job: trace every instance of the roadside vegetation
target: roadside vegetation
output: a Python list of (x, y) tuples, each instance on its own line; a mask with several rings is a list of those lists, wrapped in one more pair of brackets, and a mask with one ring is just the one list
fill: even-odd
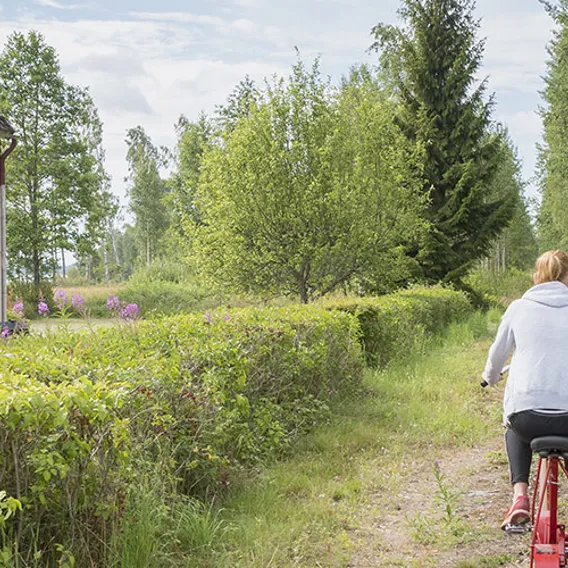
[[(21, 138), (9, 164), (7, 239), (10, 318), (23, 325), (31, 320), (31, 335), (13, 333), (12, 322), (1, 322), (0, 352), (0, 568), (260, 568), (376, 566), (514, 566), (515, 548), (500, 551), (490, 527), (493, 502), (474, 519), (467, 514), (460, 482), (484, 483), (455, 458), (487, 447), (479, 461), (498, 489), (503, 458), (495, 444), (499, 392), (483, 393), (477, 386), (487, 347), (504, 307), (528, 288), (537, 251), (568, 242), (564, 233), (565, 133), (554, 117), (561, 116), (568, 15), (566, 1), (550, 11), (558, 26), (550, 53), (540, 177), (544, 199), (538, 215), (526, 195), (520, 160), (506, 126), (494, 120), (494, 101), (480, 77), (484, 46), (473, 0), (400, 0), (400, 25), (377, 24), (372, 30), (375, 65), (353, 64), (341, 78), (325, 78), (318, 59), (306, 63), (299, 53), (288, 75), (257, 84), (245, 77), (212, 114), (178, 118), (174, 147), (158, 147), (141, 124), (126, 131), (127, 205), (121, 207), (106, 171), (103, 126), (89, 90), (67, 83), (55, 49), (35, 30), (10, 34), (0, 55), (0, 114), (9, 117)], [(474, 507), (482, 505), (470, 487)]]

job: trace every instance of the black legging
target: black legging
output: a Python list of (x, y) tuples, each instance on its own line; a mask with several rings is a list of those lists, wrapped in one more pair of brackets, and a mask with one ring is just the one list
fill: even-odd
[(509, 416), (506, 434), (506, 444), (512, 483), (528, 483), (529, 479), (532, 454), (530, 443), (532, 439), (544, 436), (568, 436), (568, 412), (550, 414), (536, 410), (526, 410)]

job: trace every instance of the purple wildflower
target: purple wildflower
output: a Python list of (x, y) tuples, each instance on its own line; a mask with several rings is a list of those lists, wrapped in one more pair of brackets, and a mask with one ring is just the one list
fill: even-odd
[(3, 338), (7, 338), (11, 336), (12, 335), (12, 331), (9, 328), (5, 327), (4, 327), (1, 332), (0, 335)]
[(441, 472), (440, 464), (439, 460), (436, 460), (434, 463), (434, 467), (436, 472), (439, 473)]
[(38, 311), (39, 315), (43, 316), (47, 316), (50, 312), (49, 308), (47, 304), (44, 300), (40, 300), (38, 303)]
[(74, 295), (71, 300), (72, 306), (72, 307), (80, 313), (84, 313), (86, 309), (86, 305), (84, 300), (82, 296), (80, 295)]
[(212, 317), (210, 313), (208, 312), (206, 313), (205, 314), (205, 320), (207, 324), (213, 323), (212, 322)]
[(19, 317), (24, 317), (25, 313), (23, 301), (20, 300), (14, 304), (13, 309), (14, 313)]
[(66, 306), (68, 302), (68, 298), (65, 291), (62, 289), (57, 289), (54, 295), (54, 299), (55, 303), (59, 309), (59, 310), (63, 310)]
[(112, 295), (107, 298), (106, 306), (107, 310), (115, 312), (119, 311), (121, 307), (120, 301), (118, 297), (113, 295)]
[(139, 317), (140, 313), (139, 307), (134, 302), (125, 306), (121, 311), (121, 317), (125, 320), (131, 320), (129, 321), (135, 320)]
[(226, 314), (223, 319), (226, 321), (229, 321), (231, 318), (232, 317), (228, 314)]

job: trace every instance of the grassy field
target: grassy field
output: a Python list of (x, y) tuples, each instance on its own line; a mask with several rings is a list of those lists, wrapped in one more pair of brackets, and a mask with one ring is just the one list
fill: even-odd
[(118, 295), (126, 287), (122, 284), (111, 284), (107, 285), (74, 286), (66, 286), (56, 287), (64, 289), (68, 296), (70, 297), (74, 295), (80, 295), (88, 302), (94, 300), (99, 300), (104, 297), (105, 302), (109, 295)]

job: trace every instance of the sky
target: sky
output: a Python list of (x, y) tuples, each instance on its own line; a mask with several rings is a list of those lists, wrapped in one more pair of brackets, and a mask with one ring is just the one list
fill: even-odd
[[(320, 55), (324, 73), (337, 81), (356, 62), (376, 62), (376, 54), (366, 53), (372, 41), (370, 30), (377, 22), (396, 23), (399, 0), (159, 0), (0, 0), (0, 45), (14, 31), (39, 30), (58, 52), (63, 72), (68, 82), (89, 88), (103, 121), (107, 168), (113, 179), (113, 190), (126, 205), (126, 146), (124, 141), (127, 128), (142, 125), (157, 145), (175, 146), (174, 126), (180, 115), (194, 120), (201, 111), (210, 112), (223, 103), (236, 84), (247, 75), (258, 81), (274, 74), (287, 75), (299, 49), (305, 61)], [(477, 13), (481, 21), (480, 37), (487, 39), (482, 76), (488, 78), (488, 91), (495, 94), (494, 118), (507, 125), (523, 164), (523, 176), (528, 181), (535, 178), (536, 146), (541, 137), (541, 121), (538, 115), (547, 57), (546, 46), (552, 36), (552, 21), (537, 0), (477, 0)], [(537, 195), (534, 181), (528, 188), (528, 195)]]

